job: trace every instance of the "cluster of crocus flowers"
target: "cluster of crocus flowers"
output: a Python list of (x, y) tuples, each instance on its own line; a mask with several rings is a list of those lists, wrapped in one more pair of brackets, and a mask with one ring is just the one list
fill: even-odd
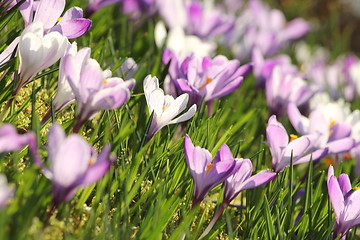
[(212, 156), (208, 150), (198, 146), (194, 146), (189, 136), (186, 135), (184, 142), (184, 152), (187, 165), (194, 181), (194, 191), (192, 204), (195, 206), (200, 203), (211, 189), (223, 182), (225, 182), (225, 188), (223, 201), (219, 207), (208, 227), (204, 232), (201, 237), (206, 236), (213, 226), (227, 205), (238, 196), (239, 193), (245, 190), (255, 188), (267, 183), (276, 177), (276, 173), (264, 170), (252, 176), (253, 168), (251, 161), (248, 159), (234, 159), (230, 149), (226, 144), (223, 144), (212, 162)]
[(50, 168), (47, 168), (40, 159), (37, 153), (34, 154), (35, 163), (39, 166), (46, 177), (52, 181), (53, 185), (53, 200), (55, 207), (64, 201), (68, 201), (74, 197), (76, 189), (90, 185), (96, 182), (104, 176), (108, 172), (113, 161), (115, 161), (115, 156), (111, 154), (109, 145), (107, 145), (103, 148), (102, 152), (98, 154), (87, 142), (84, 138), (76, 134), (72, 134), (66, 138), (65, 132), (59, 124), (53, 124), (49, 131), (47, 148), (48, 150), (48, 159), (50, 163)]
[[(191, 103), (200, 106), (202, 101), (204, 101), (209, 104), (209, 116), (212, 112), (212, 104), (215, 99), (220, 98), (229, 94), (236, 90), (242, 83), (244, 78), (251, 71), (251, 65), (246, 64), (241, 66), (239, 60), (228, 60), (225, 56), (219, 55), (212, 59), (208, 57), (200, 57), (193, 55), (188, 56), (181, 62), (170, 52), (165, 52), (167, 57), (163, 56), (164, 63), (168, 64), (164, 61), (174, 61), (175, 66), (169, 66), (172, 68), (170, 74), (170, 85), (172, 84), (176, 89), (177, 93), (189, 93)], [(180, 67), (175, 70), (176, 66)]]
[(249, 59), (254, 48), (259, 48), (262, 54), (267, 57), (274, 54), (290, 41), (300, 38), (310, 30), (310, 24), (301, 18), (294, 19), (288, 22), (286, 20), (284, 15), (280, 10), (272, 9), (261, 1), (259, 0), (249, 0), (243, 11), (238, 17), (234, 29), (227, 34), (226, 38), (226, 42), (230, 47), (235, 56), (242, 60)]
[(352, 125), (341, 118), (341, 115), (334, 111), (336, 109), (329, 106), (329, 108), (323, 105), (319, 105), (314, 108), (311, 112), (308, 118), (302, 115), (297, 107), (292, 103), (288, 107), (288, 114), (290, 121), (297, 132), (303, 135), (310, 134), (315, 137), (315, 141), (314, 146), (315, 149), (328, 148), (328, 155), (336, 154), (345, 153), (351, 150), (355, 145), (355, 140), (351, 136), (352, 129)]
[(279, 172), (283, 171), (285, 167), (289, 166), (291, 163), (291, 158), (294, 165), (310, 161), (310, 157), (314, 161), (318, 160), (324, 156), (329, 152), (327, 147), (315, 150), (313, 148), (317, 140), (315, 136), (309, 135), (298, 137), (294, 135), (289, 136), (286, 130), (282, 124), (278, 122), (275, 115), (274, 115), (269, 118), (268, 125), (266, 129), (267, 143), (270, 149), (272, 157), (272, 163), (274, 172)]
[[(77, 116), (74, 125), (74, 132), (78, 132), (82, 125), (94, 116), (98, 111), (109, 109), (116, 109), (125, 104), (130, 99), (130, 92), (133, 88), (135, 84), (135, 80), (133, 79), (125, 81), (123, 79), (116, 77), (111, 77), (111, 71), (107, 70), (103, 71), (98, 62), (94, 59), (90, 58), (90, 48), (84, 48), (75, 54), (70, 53), (64, 56), (64, 65), (63, 65), (65, 76), (68, 81), (78, 106), (77, 109)], [(66, 94), (63, 103), (67, 97), (72, 98), (71, 94), (68, 95), (68, 90), (57, 94)]]
[(346, 233), (352, 228), (359, 224), (360, 224), (360, 192), (358, 188), (353, 189), (351, 186), (351, 183), (347, 174), (341, 174), (336, 178), (334, 175), (334, 171), (333, 166), (330, 166), (328, 170), (328, 175), (327, 182), (328, 192), (333, 209), (336, 221), (333, 227), (334, 238), (340, 235), (342, 240), (346, 238)]
[(181, 95), (174, 99), (171, 95), (165, 95), (163, 91), (159, 86), (159, 80), (155, 77), (148, 75), (144, 80), (143, 84), (145, 96), (149, 111), (153, 116), (150, 127), (147, 137), (148, 140), (152, 138), (157, 132), (165, 126), (170, 124), (174, 124), (184, 122), (192, 118), (196, 111), (196, 104), (192, 105), (185, 113), (181, 114), (186, 108), (188, 104), (189, 97), (186, 93)]

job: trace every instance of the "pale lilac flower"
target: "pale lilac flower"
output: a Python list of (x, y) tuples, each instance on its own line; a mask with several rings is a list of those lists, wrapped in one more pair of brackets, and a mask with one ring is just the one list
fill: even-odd
[(45, 176), (51, 180), (53, 184), (53, 200), (55, 207), (64, 201), (68, 201), (73, 198), (77, 189), (93, 184), (103, 177), (109, 170), (111, 165), (115, 158), (110, 152), (110, 146), (106, 145), (98, 156), (96, 151), (88, 144), (84, 138), (76, 134), (72, 134), (66, 138), (64, 131), (60, 125), (55, 124), (49, 129), (48, 140), (48, 159), (50, 163), (50, 168), (47, 168), (35, 153), (35, 162), (42, 170)]
[(0, 209), (4, 207), (9, 201), (13, 196), (14, 195), (14, 191), (13, 187), (9, 186), (9, 185), (7, 182), (6, 176), (2, 174), (0, 174)]
[(49, 67), (59, 60), (64, 54), (69, 44), (67, 38), (63, 36), (57, 32), (52, 32), (44, 35), (44, 25), (40, 22), (34, 22), (25, 29), (20, 37), (19, 42), (18, 52), (20, 60), (19, 71), (20, 78), (18, 82), (14, 94), (15, 96), (19, 89), (31, 81), (32, 78), (36, 76), (37, 73)]
[(24, 134), (18, 134), (17, 130), (16, 129), (12, 124), (7, 124), (7, 123), (0, 126), (0, 153), (7, 152), (11, 152), (16, 151), (21, 149), (27, 145), (32, 145), (36, 143), (36, 139), (35, 134), (31, 132)]
[[(77, 7), (73, 7), (67, 10), (62, 17), (60, 17), (65, 7), (65, 0), (42, 0), (38, 1), (28, 0), (21, 5), (19, 9), (24, 19), (25, 27), (29, 26), (32, 22), (41, 22), (43, 25), (43, 36), (51, 32), (58, 32), (62, 35), (69, 39), (76, 38), (81, 36), (86, 33), (91, 26), (92, 23), (91, 20), (83, 18), (83, 12), (81, 8)], [(12, 54), (15, 48), (18, 44), (20, 39), (18, 36), (0, 55), (0, 64), (7, 62)]]
[(350, 123), (353, 115), (348, 114), (344, 115), (344, 110), (341, 106), (334, 103), (326, 104), (318, 104), (311, 112), (308, 118), (302, 115), (294, 103), (290, 103), (287, 110), (290, 121), (297, 132), (303, 135), (310, 134), (316, 138), (314, 145), (314, 149), (329, 148), (328, 154), (330, 155), (334, 154), (345, 153), (349, 151), (354, 147), (356, 142), (352, 136), (352, 127)]
[(208, 150), (193, 145), (190, 138), (186, 134), (184, 142), (184, 151), (187, 165), (190, 172), (194, 181), (193, 206), (199, 204), (204, 198), (207, 193), (213, 188), (219, 184), (225, 181), (233, 172), (236, 163), (229, 148), (224, 144), (217, 153), (213, 161), (211, 154)]
[[(170, 61), (174, 61), (174, 65), (169, 67), (170, 77), (179, 93), (188, 93), (190, 96), (190, 100), (191, 104), (196, 104), (200, 106), (202, 100), (210, 104), (209, 113), (211, 116), (211, 106), (213, 99), (220, 98), (229, 94), (236, 90), (241, 84), (244, 78), (249, 72), (251, 68), (251, 65), (246, 65), (240, 66), (240, 62), (237, 60), (229, 60), (224, 56), (219, 55), (212, 59), (208, 57), (200, 58), (196, 56), (192, 55), (186, 58), (180, 63), (173, 54)], [(177, 70), (176, 67), (180, 67)]]
[(100, 9), (106, 6), (114, 4), (118, 4), (124, 1), (122, 0), (89, 0), (86, 9), (86, 16), (90, 16), (96, 12)]
[(249, 59), (253, 48), (258, 47), (260, 50), (263, 56), (267, 57), (274, 54), (292, 40), (299, 38), (306, 34), (310, 28), (310, 24), (304, 20), (300, 18), (287, 22), (281, 10), (271, 9), (260, 0), (250, 0), (244, 11), (238, 17), (234, 30), (227, 35), (226, 43), (231, 49), (235, 56), (241, 60), (245, 60)]
[(130, 97), (130, 92), (133, 88), (135, 84), (135, 80), (133, 79), (125, 81), (123, 79), (115, 77), (111, 77), (111, 70), (102, 71), (102, 70), (98, 62), (94, 59), (90, 59), (90, 50), (85, 48), (74, 55), (69, 54), (64, 57), (64, 67), (65, 75), (68, 80), (78, 105), (77, 112), (77, 117), (74, 126), (74, 132), (77, 132), (85, 122), (92, 118), (96, 113), (102, 110), (118, 108), (126, 103)]
[(280, 66), (281, 70), (281, 72), (289, 74), (295, 74), (299, 75), (298, 70), (296, 66), (292, 65), (290, 57), (287, 55), (279, 55), (271, 58), (267, 58), (265, 59), (261, 52), (259, 48), (254, 48), (252, 52), (252, 56), (253, 72), (256, 79), (256, 87), (264, 88), (265, 86), (266, 81), (271, 77), (273, 70), (276, 66)]
[(300, 75), (295, 73), (289, 72), (289, 68), (282, 68), (282, 64), (277, 66), (275, 66), (269, 78), (265, 81), (266, 94), (266, 98), (269, 109), (270, 115), (274, 114), (281, 118), (286, 112), (288, 104), (291, 102), (292, 103), (299, 107), (306, 106), (311, 97), (315, 94), (315, 92)]
[(130, 14), (132, 19), (136, 19), (141, 17), (144, 16), (148, 16), (153, 14), (156, 12), (157, 8), (156, 0), (122, 0), (122, 9), (124, 13), (129, 14)]
[[(206, 229), (201, 236), (200, 239), (204, 237), (209, 233), (227, 205), (229, 205), (232, 200), (236, 198), (239, 193), (245, 190), (254, 188), (258, 187), (267, 183), (276, 177), (276, 173), (264, 170), (252, 176), (253, 168), (251, 161), (248, 159), (239, 158), (241, 159), (235, 159), (236, 163), (233, 174), (228, 177), (225, 182), (225, 186), (224, 197), (223, 201), (216, 212), (213, 218)], [(226, 148), (229, 152), (228, 158), (232, 158), (231, 152)]]
[(308, 135), (293, 139), (289, 142), (289, 137), (287, 132), (283, 125), (277, 121), (275, 114), (269, 118), (268, 125), (266, 129), (267, 143), (270, 149), (272, 157), (272, 162), (273, 168), (275, 172), (280, 172), (284, 170), (284, 168), (290, 165), (291, 157), (292, 155), (292, 161), (294, 165), (310, 161), (310, 157), (314, 162), (327, 154), (328, 148), (325, 147), (321, 149), (311, 152), (315, 142), (314, 136)]
[(175, 99), (169, 95), (164, 95), (163, 90), (159, 86), (159, 82), (157, 78), (150, 75), (148, 75), (144, 80), (143, 86), (146, 100), (150, 114), (154, 113), (153, 116), (147, 138), (150, 139), (161, 129), (165, 126), (170, 124), (174, 124), (184, 122), (188, 120), (193, 117), (196, 112), (196, 104), (192, 105), (185, 113), (181, 114), (187, 107), (189, 97), (188, 94), (183, 94)]
[(334, 238), (341, 234), (341, 239), (345, 240), (347, 232), (352, 228), (359, 224), (360, 224), (360, 192), (356, 187), (354, 191), (351, 186), (351, 183), (347, 174), (341, 174), (337, 179), (334, 175), (334, 171), (333, 166), (330, 166), (328, 170), (328, 175), (327, 182), (328, 192), (333, 209), (336, 221), (333, 227)]
[[(26, 27), (33, 22), (42, 22), (44, 26), (44, 34), (55, 31), (60, 33), (70, 39), (79, 37), (86, 33), (90, 27), (92, 22), (89, 19), (83, 18), (83, 12), (81, 8), (77, 7), (73, 7), (67, 10), (61, 18), (61, 14), (64, 12), (65, 4), (65, 0), (42, 0), (38, 1), (28, 0), (22, 5), (26, 4), (26, 8), (23, 7), (22, 13)], [(25, 10), (28, 14), (23, 14)]]
[(227, 205), (241, 192), (245, 190), (255, 188), (267, 183), (276, 177), (276, 173), (265, 170), (259, 172), (251, 176), (253, 169), (252, 163), (249, 159), (245, 159), (241, 158), (236, 160), (236, 165), (234, 171), (232, 175), (226, 179), (225, 186), (224, 197), (223, 202)]
[(158, 4), (159, 12), (171, 30), (172, 29), (179, 27), (183, 29), (188, 35), (195, 35), (202, 39), (208, 39), (212, 37), (219, 36), (228, 32), (234, 27), (235, 18), (231, 16), (223, 14), (216, 5), (211, 2), (187, 2), (182, 0), (164, 1), (160, 0)]
[(132, 79), (134, 75), (138, 69), (138, 66), (133, 58), (127, 58), (120, 67), (119, 70), (119, 74), (124, 77), (124, 80), (128, 80)]

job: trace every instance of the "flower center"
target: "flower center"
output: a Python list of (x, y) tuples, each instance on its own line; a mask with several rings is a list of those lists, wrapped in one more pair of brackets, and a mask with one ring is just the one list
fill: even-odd
[(162, 109), (163, 111), (169, 107), (167, 106), (163, 106)]
[(59, 17), (57, 20), (57, 22), (60, 22), (62, 19), (62, 17)]
[(201, 86), (199, 90), (200, 90), (200, 91), (204, 89), (202, 88), (205, 88), (209, 83), (213, 81), (213, 79), (212, 78), (208, 78), (207, 76), (206, 81), (202, 86)]
[(214, 164), (213, 163), (209, 163), (206, 167), (206, 173), (207, 175), (209, 171), (213, 168)]
[(89, 160), (88, 165), (89, 166), (93, 165), (94, 163), (95, 165), (95, 159), (91, 157)]
[(298, 138), (298, 136), (294, 134), (290, 134), (290, 142), (291, 142), (296, 139)]
[(351, 154), (348, 152), (344, 154), (344, 160), (351, 160), (352, 158)]
[(105, 78), (105, 80), (103, 80), (103, 84), (108, 84), (108, 82)]
[(327, 166), (334, 165), (334, 160), (331, 158), (329, 157), (324, 160), (324, 161)]

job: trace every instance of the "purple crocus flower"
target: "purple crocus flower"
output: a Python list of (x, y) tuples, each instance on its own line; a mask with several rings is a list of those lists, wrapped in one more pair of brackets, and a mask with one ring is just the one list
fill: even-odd
[(66, 2), (65, 0), (43, 0), (37, 1), (29, 0), (24, 3), (27, 7), (22, 11), (28, 11), (28, 14), (22, 14), (25, 22), (25, 26), (27, 26), (33, 22), (42, 22), (44, 25), (44, 33), (47, 33), (55, 31), (60, 33), (70, 39), (79, 37), (86, 33), (90, 27), (92, 22), (88, 19), (83, 18), (83, 12), (81, 8), (77, 7), (73, 7), (66, 11), (62, 17), (61, 16), (64, 10)]
[(76, 134), (72, 134), (66, 138), (64, 131), (60, 125), (55, 124), (49, 129), (48, 142), (48, 157), (50, 164), (50, 168), (47, 168), (41, 161), (37, 154), (35, 154), (35, 162), (42, 170), (45, 176), (53, 182), (53, 200), (55, 207), (64, 201), (68, 201), (74, 196), (77, 189), (93, 184), (103, 177), (109, 170), (111, 165), (115, 158), (110, 152), (110, 146), (106, 145), (98, 156), (96, 151), (88, 144), (84, 138)]
[(271, 77), (273, 69), (277, 66), (281, 66), (281, 69), (283, 73), (292, 74), (299, 74), (296, 66), (292, 65), (290, 57), (287, 55), (279, 55), (275, 57), (265, 59), (261, 52), (259, 48), (254, 48), (252, 52), (252, 56), (253, 72), (256, 79), (256, 86), (262, 88), (266, 87), (265, 86), (265, 82)]
[(100, 9), (106, 6), (114, 4), (118, 4), (124, 1), (122, 0), (89, 0), (86, 9), (86, 16), (88, 16), (89, 17)]
[(275, 172), (280, 172), (284, 170), (284, 168), (290, 165), (291, 156), (294, 165), (310, 161), (311, 156), (314, 161), (319, 159), (326, 155), (328, 151), (328, 148), (319, 149), (309, 154), (306, 154), (311, 151), (315, 142), (314, 136), (309, 135), (303, 136), (298, 138), (292, 135), (291, 141), (289, 143), (289, 137), (286, 130), (282, 124), (278, 122), (275, 115), (274, 115), (269, 118), (268, 125), (266, 129), (267, 143), (269, 147), (272, 156), (272, 160), (273, 168)]
[(157, 9), (156, 1), (154, 0), (122, 0), (122, 8), (124, 13), (129, 14), (130, 14), (132, 19), (136, 19), (142, 16), (147, 15), (151, 15), (155, 13)]
[(236, 159), (236, 165), (234, 169), (234, 173), (230, 177), (226, 179), (225, 186), (224, 197), (223, 201), (227, 206), (232, 200), (236, 198), (239, 193), (245, 190), (255, 188), (267, 183), (276, 177), (276, 173), (265, 170), (261, 171), (258, 173), (252, 176), (251, 175), (253, 171), (253, 167), (252, 163), (249, 159), (245, 159), (239, 158), (241, 159)]
[[(264, 170), (252, 176), (251, 175), (253, 171), (253, 167), (250, 159), (245, 159), (241, 158), (239, 159), (235, 159), (236, 163), (233, 174), (226, 179), (225, 184), (224, 198), (223, 201), (219, 207), (210, 223), (206, 229), (201, 236), (200, 239), (208, 234), (222, 213), (226, 206), (230, 204), (231, 201), (237, 197), (239, 193), (245, 190), (254, 188), (258, 187), (267, 183), (276, 177), (276, 173)], [(232, 158), (231, 151), (230, 153), (229, 158)]]
[(345, 153), (351, 150), (355, 145), (355, 140), (351, 137), (352, 125), (344, 121), (337, 121), (338, 118), (334, 119), (327, 116), (326, 111), (330, 110), (335, 108), (327, 108), (324, 106), (319, 105), (310, 112), (309, 118), (302, 116), (300, 112), (294, 103), (290, 103), (288, 106), (288, 113), (289, 119), (296, 131), (303, 135), (309, 134), (316, 138), (313, 147), (315, 149), (328, 148), (328, 154), (330, 155), (334, 154)]
[(74, 132), (78, 132), (82, 125), (91, 118), (99, 111), (107, 109), (115, 109), (125, 104), (130, 99), (130, 92), (133, 88), (135, 84), (135, 80), (133, 79), (125, 81), (123, 79), (115, 77), (111, 77), (111, 71), (107, 70), (103, 72), (98, 62), (94, 59), (90, 59), (90, 50), (86, 48), (81, 50), (75, 55), (71, 55), (71, 54), (64, 56), (64, 67), (65, 75), (68, 80), (78, 105), (77, 112), (77, 117), (74, 126)]
[(337, 179), (334, 175), (334, 171), (333, 166), (330, 166), (328, 170), (328, 178), (327, 180), (328, 192), (333, 209), (336, 221), (333, 227), (334, 238), (341, 234), (341, 239), (345, 240), (347, 232), (352, 228), (360, 223), (360, 192), (356, 187), (354, 191), (351, 186), (351, 183), (347, 174), (341, 174)]
[(299, 74), (295, 74), (287, 72), (290, 68), (281, 68), (281, 65), (274, 67), (270, 78), (266, 80), (265, 86), (266, 90), (266, 98), (269, 109), (270, 115), (275, 114), (279, 117), (281, 117), (286, 113), (288, 104), (291, 102), (295, 104), (300, 107), (307, 105), (309, 100), (315, 93), (315, 91), (311, 89), (309, 85), (303, 80)]
[(287, 22), (281, 10), (271, 9), (260, 0), (249, 0), (246, 8), (238, 18), (234, 30), (228, 34), (226, 42), (232, 50), (235, 56), (242, 60), (249, 59), (253, 48), (258, 47), (263, 55), (266, 57), (270, 56), (274, 54), (290, 41), (301, 37), (307, 33), (310, 28), (310, 24), (304, 20), (300, 18)]
[(34, 133), (30, 132), (25, 134), (18, 134), (18, 133), (15, 127), (11, 124), (3, 124), (0, 128), (0, 153), (7, 152), (11, 152), (19, 150), (23, 148), (24, 146), (29, 145), (33, 146), (36, 142), (36, 138)]
[[(202, 100), (210, 104), (209, 115), (211, 115), (212, 111), (211, 107), (213, 100), (227, 95), (236, 90), (241, 84), (244, 77), (248, 74), (251, 69), (251, 65), (246, 65), (240, 66), (240, 62), (237, 60), (229, 60), (224, 56), (219, 55), (212, 59), (208, 57), (199, 58), (199, 57), (192, 55), (184, 60), (181, 64), (177, 64), (180, 68), (178, 74), (173, 74), (173, 70), (172, 68), (170, 77), (175, 76), (179, 77), (173, 80), (178, 92), (190, 94), (190, 103), (200, 105)], [(175, 62), (179, 62), (176, 59)]]
[(181, 0), (175, 0), (171, 1), (163, 0), (164, 1), (159, 1), (158, 6), (160, 15), (161, 15), (170, 29), (175, 29), (173, 28), (179, 27), (183, 28), (186, 33), (190, 35), (194, 35), (199, 37), (202, 39), (208, 39), (215, 36), (219, 36), (228, 32), (233, 28), (235, 21), (234, 17), (223, 14), (221, 11), (210, 3), (193, 2), (188, 2)]
[(9, 185), (7, 182), (6, 176), (2, 174), (0, 174), (0, 209), (4, 207), (9, 201), (13, 196), (14, 195), (14, 191), (13, 187), (9, 186)]
[(213, 162), (211, 154), (207, 149), (201, 148), (197, 146), (195, 147), (191, 141), (190, 137), (186, 134), (184, 142), (184, 151), (187, 165), (195, 184), (192, 204), (195, 206), (201, 202), (204, 198), (207, 193), (213, 188), (219, 184), (225, 181), (233, 172), (236, 163), (232, 156), (230, 149), (224, 144), (217, 153)]

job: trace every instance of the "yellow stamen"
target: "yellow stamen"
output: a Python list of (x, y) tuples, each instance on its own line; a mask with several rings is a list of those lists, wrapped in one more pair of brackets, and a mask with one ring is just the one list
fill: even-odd
[(169, 107), (167, 106), (163, 106), (162, 109), (163, 111)]
[(298, 138), (298, 136), (294, 134), (290, 134), (290, 142), (291, 142), (296, 139)]
[(207, 173), (211, 170), (214, 165), (213, 163), (209, 163), (206, 167), (206, 173)]
[(333, 165), (334, 165), (334, 160), (333, 159), (329, 157), (330, 158), (327, 158), (324, 160), (326, 165), (328, 166)]
[(353, 190), (355, 191), (360, 189), (360, 187), (354, 187)]
[(204, 87), (205, 89), (205, 86), (209, 84), (209, 83), (213, 81), (213, 79), (211, 78), (206, 78), (206, 82), (201, 86), (199, 90), (201, 91)]
[(344, 154), (344, 160), (351, 160), (352, 158), (351, 154), (348, 152)]
[(331, 118), (330, 121), (329, 128), (332, 128), (337, 122), (337, 121)]
[(108, 84), (108, 82), (109, 81), (105, 80), (104, 79), (103, 84)]
[(90, 158), (88, 165), (90, 166), (94, 164), (95, 164), (95, 159), (94, 158)]
[(59, 17), (57, 20), (57, 22), (61, 21), (62, 17)]

